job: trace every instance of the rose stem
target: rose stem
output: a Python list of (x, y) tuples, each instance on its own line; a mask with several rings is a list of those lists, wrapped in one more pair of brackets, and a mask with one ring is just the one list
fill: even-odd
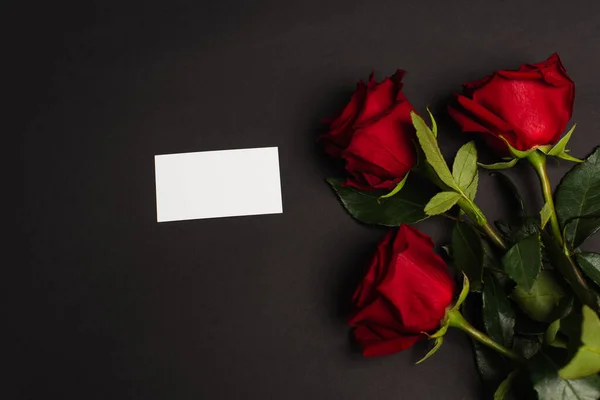
[(558, 220), (553, 199), (552, 189), (546, 167), (546, 155), (540, 151), (536, 150), (527, 156), (527, 160), (532, 166), (536, 172), (540, 181), (545, 202), (549, 205), (551, 212), (550, 219), (551, 231), (556, 242), (563, 248), (563, 252), (569, 262), (569, 270), (560, 270), (563, 276), (572, 287), (582, 302), (589, 305), (594, 309), (599, 309), (594, 298), (590, 298), (588, 285), (581, 272), (572, 258), (569, 249), (565, 246)]
[(540, 151), (535, 150), (528, 155), (527, 158), (528, 162), (532, 165), (539, 178), (542, 189), (544, 199), (551, 211), (550, 218), (550, 222), (552, 233), (556, 241), (562, 246), (563, 244), (563, 239), (554, 204), (552, 189), (546, 168), (546, 155)]
[(450, 310), (447, 315), (449, 319), (449, 326), (457, 328), (463, 331), (475, 340), (492, 349), (506, 357), (519, 363), (524, 363), (525, 361), (523, 358), (511, 350), (501, 345), (482, 332), (473, 327), (462, 315), (458, 310)]
[(508, 248), (504, 241), (495, 229), (488, 221), (479, 207), (471, 200), (467, 198), (464, 198), (459, 200), (457, 204), (498, 248), (504, 251), (508, 250)]
[(481, 225), (481, 227), (489, 238), (493, 241), (496, 246), (502, 250), (506, 250), (508, 249), (506, 245), (500, 236), (492, 226), (486, 221), (485, 223)]
[[(476, 226), (480, 228), (494, 244), (500, 249), (504, 251), (509, 249), (499, 234), (489, 222), (479, 207), (470, 199), (463, 194), (464, 197), (459, 200), (457, 204), (470, 218)], [(452, 190), (442, 182), (432, 169), (424, 169), (422, 172), (430, 181), (444, 191)]]

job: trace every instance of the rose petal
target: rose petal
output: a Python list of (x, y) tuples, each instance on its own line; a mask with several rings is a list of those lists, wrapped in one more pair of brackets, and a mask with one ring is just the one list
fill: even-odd
[(415, 332), (428, 331), (436, 328), (445, 314), (445, 310), (451, 303), (454, 292), (454, 282), (443, 259), (433, 251), (433, 247), (430, 241), (418, 237), (411, 231), (407, 230), (406, 233), (414, 237), (408, 237), (408, 248), (396, 256), (395, 264), (391, 265), (385, 278), (377, 287), (377, 291), (387, 299), (399, 312), (402, 319), (402, 323), (407, 330)]
[(372, 329), (362, 325), (354, 329), (354, 336), (363, 348), (363, 355), (368, 357), (375, 356), (381, 356), (393, 354), (407, 349), (416, 343), (421, 338), (417, 335), (401, 335), (393, 331), (387, 332), (381, 328), (376, 332)]
[[(368, 165), (361, 165), (361, 171), (372, 172), (376, 176), (380, 176), (382, 169), (388, 174), (384, 178), (401, 179), (412, 167), (416, 161), (412, 139), (415, 131), (410, 118), (411, 105), (405, 102), (397, 105), (390, 114), (384, 116), (372, 124), (360, 128), (355, 131), (353, 138), (342, 157), (348, 160), (352, 158), (365, 160), (371, 164), (377, 166), (379, 170), (372, 171)], [(346, 170), (351, 172), (353, 167), (347, 164)]]
[(390, 230), (383, 238), (379, 244), (372, 260), (369, 268), (359, 287), (358, 287), (353, 296), (353, 302), (357, 307), (361, 307), (373, 300), (374, 287), (379, 283), (387, 271), (388, 266), (392, 256), (390, 243), (394, 235), (394, 230)]

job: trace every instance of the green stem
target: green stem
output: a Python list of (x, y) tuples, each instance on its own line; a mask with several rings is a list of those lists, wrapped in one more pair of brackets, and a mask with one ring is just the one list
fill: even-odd
[[(487, 220), (481, 209), (470, 199), (466, 197), (463, 192), (464, 197), (459, 200), (457, 204), (481, 231), (500, 249), (504, 251), (508, 250), (508, 247), (500, 235), (495, 229)], [(425, 168), (420, 172), (434, 184), (444, 191), (453, 191), (454, 189), (450, 188), (442, 182), (432, 168)]]
[(464, 197), (463, 199), (459, 200), (457, 204), (473, 221), (494, 244), (495, 246), (504, 251), (508, 250), (508, 247), (500, 235), (489, 222), (479, 207), (474, 202)]
[(457, 328), (468, 334), (470, 337), (491, 349), (510, 359), (523, 364), (525, 362), (523, 358), (511, 350), (501, 345), (482, 332), (473, 327), (462, 315), (458, 310), (452, 310), (447, 313), (450, 328), (451, 327)]
[(546, 155), (540, 151), (536, 150), (527, 155), (528, 162), (532, 165), (539, 178), (544, 199), (551, 211), (550, 222), (551, 230), (555, 240), (562, 246), (563, 244), (563, 239), (554, 204), (552, 189), (546, 168)]
[(544, 199), (551, 210), (550, 223), (552, 235), (559, 247), (555, 247), (548, 243), (548, 237), (546, 234), (546, 250), (550, 253), (554, 252), (553, 257), (556, 260), (564, 254), (566, 263), (555, 262), (559, 271), (574, 290), (577, 295), (583, 303), (588, 305), (598, 311), (598, 305), (595, 298), (590, 291), (586, 281), (583, 275), (577, 265), (572, 258), (569, 250), (565, 245), (558, 220), (553, 198), (552, 189), (546, 168), (546, 155), (540, 151), (536, 150), (529, 154), (527, 157), (528, 162), (532, 165), (538, 176), (541, 184)]
[(498, 248), (505, 251), (509, 249), (508, 248), (507, 246), (496, 230), (491, 226), (487, 220), (486, 220), (484, 224), (480, 225), (481, 229), (483, 229), (486, 234)]

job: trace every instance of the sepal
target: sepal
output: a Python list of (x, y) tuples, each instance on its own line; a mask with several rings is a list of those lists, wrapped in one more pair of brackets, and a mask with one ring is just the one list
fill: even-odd
[(443, 342), (443, 337), (436, 337), (435, 340), (434, 345), (423, 358), (416, 362), (416, 364), (419, 364), (423, 362), (432, 356), (438, 351), (441, 346)]
[(501, 140), (503, 140), (505, 143), (510, 153), (513, 157), (517, 159), (521, 159), (525, 158), (534, 151), (536, 151), (536, 147), (526, 151), (522, 151), (514, 148), (508, 141), (505, 137), (501, 136), (499, 136)]
[(499, 170), (513, 168), (519, 160), (519, 158), (513, 158), (507, 161), (499, 162), (492, 164), (486, 164), (478, 163), (479, 166), (485, 169), (492, 170)]
[(386, 194), (381, 196), (377, 199), (378, 203), (380, 203), (382, 199), (385, 199), (393, 196), (399, 192), (405, 185), (409, 175), (410, 171), (408, 172), (407, 172), (403, 179), (399, 182), (393, 190)]

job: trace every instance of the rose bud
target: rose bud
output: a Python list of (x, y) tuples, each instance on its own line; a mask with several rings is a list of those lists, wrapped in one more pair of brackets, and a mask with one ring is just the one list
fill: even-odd
[(350, 101), (341, 114), (330, 122), (329, 131), (321, 137), (326, 152), (334, 157), (345, 159), (345, 168), (348, 174), (346, 185), (362, 190), (386, 189), (391, 190), (401, 181), (416, 162), (415, 150), (412, 140), (415, 133), (409, 112), (414, 109), (402, 92), (404, 71), (398, 70), (394, 75), (377, 84), (372, 73), (366, 86), (362, 81), (357, 83), (357, 88)]
[(546, 61), (535, 64), (523, 64), (518, 71), (498, 71), (478, 81), (464, 84), (464, 95), (457, 95), (455, 103), (449, 105), (448, 109), (450, 114), (462, 128), (463, 132), (482, 132), (486, 141), (501, 155), (508, 155), (508, 149), (501, 136), (515, 149), (525, 151), (544, 145), (554, 144), (558, 141), (572, 115), (574, 99), (574, 84), (567, 74), (557, 54), (553, 54)]
[(399, 229), (391, 230), (380, 243), (366, 275), (354, 294), (353, 301), (357, 309), (348, 324), (354, 327), (354, 336), (361, 345), (365, 356), (376, 356), (387, 355), (407, 349), (420, 339), (425, 338), (424, 332), (428, 332), (438, 329), (453, 299), (455, 284), (443, 259), (433, 251), (434, 243), (429, 237), (409, 225), (401, 225)]

